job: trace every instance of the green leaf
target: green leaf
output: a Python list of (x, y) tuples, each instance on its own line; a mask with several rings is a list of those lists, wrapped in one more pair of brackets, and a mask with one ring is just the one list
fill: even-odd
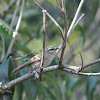
[(37, 86), (38, 85), (34, 84), (35, 83), (30, 80), (28, 80), (23, 82), (24, 88), (28, 98), (30, 99), (28, 100), (35, 100), (37, 93)]
[(38, 91), (39, 95), (38, 93), (39, 99), (40, 100), (56, 100), (56, 98), (53, 94), (49, 89), (50, 88), (48, 88), (44, 86), (40, 83), (39, 85), (38, 83)]
[(8, 3), (12, 1), (10, 0), (4, 0)]
[[(12, 73), (8, 71), (9, 69), (9, 65), (13, 66), (11, 65), (11, 61), (9, 64), (10, 59), (8, 59), (6, 60), (1, 64), (0, 69), (0, 82), (4, 83), (2, 84), (7, 84), (5, 83), (9, 82), (9, 78), (13, 75), (8, 75)], [(3, 100), (12, 100), (13, 96), (13, 94), (14, 92), (12, 94), (3, 96)], [(14, 90), (13, 88), (12, 91), (14, 91)]]
[(15, 68), (12, 60), (12, 57), (9, 58), (9, 59), (8, 72), (9, 81), (13, 80), (15, 78), (14, 74), (12, 74), (13, 69)]
[(90, 76), (92, 77), (88, 77), (87, 84), (86, 92), (87, 96), (87, 100), (95, 100), (93, 98), (93, 94), (95, 90), (98, 80), (99, 79), (98, 76)]
[(8, 69), (9, 63), (9, 59), (6, 60), (1, 64), (0, 69), (0, 82), (2, 82), (4, 84), (8, 82), (9, 81), (8, 74)]
[[(6, 27), (0, 22), (0, 35), (2, 39), (3, 48), (2, 52), (3, 51), (2, 57), (1, 58), (1, 62), (3, 60), (7, 51), (12, 37), (12, 32), (10, 36), (8, 33), (8, 31)], [(29, 53), (30, 51), (26, 46), (22, 44), (18, 41), (16, 40), (14, 44), (13, 48), (26, 53)]]
[[(46, 77), (46, 82), (48, 83), (47, 86), (47, 87), (52, 86), (53, 87), (52, 91), (53, 89), (54, 93), (56, 93), (55, 96), (57, 100), (62, 100), (62, 95), (59, 83), (56, 78), (53, 78), (52, 75), (54, 73), (50, 72), (52, 73), (43, 74), (44, 77)], [(49, 87), (48, 89), (50, 90)], [(51, 79), (51, 77), (52, 77), (52, 78)]]
[(6, 24), (4, 20), (0, 19), (0, 23), (2, 23), (7, 29), (8, 31), (10, 29), (9, 25), (7, 23)]
[(24, 90), (22, 83), (21, 83), (19, 84), (15, 87), (15, 88), (13, 100), (22, 100), (23, 92), (23, 88)]
[(37, 95), (37, 89), (38, 87), (36, 81), (35, 83), (36, 80), (31, 79), (30, 90), (31, 88), (31, 93), (33, 100), (35, 100), (35, 99)]
[(6, 53), (11, 39), (11, 35), (8, 34), (8, 31), (6, 27), (0, 22), (0, 35), (2, 39), (3, 48), (2, 52), (3, 50), (2, 58), (1, 56), (1, 61), (2, 61)]
[(71, 77), (69, 74), (66, 74), (66, 89), (69, 97), (72, 98), (72, 96), (74, 92), (73, 92), (79, 80), (76, 78)]

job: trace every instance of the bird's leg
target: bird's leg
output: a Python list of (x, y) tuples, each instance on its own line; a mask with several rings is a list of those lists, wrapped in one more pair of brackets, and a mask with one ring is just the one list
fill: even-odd
[(38, 73), (35, 69), (31, 68), (31, 72), (29, 73), (34, 73), (34, 74), (37, 80), (39, 78), (39, 74)]

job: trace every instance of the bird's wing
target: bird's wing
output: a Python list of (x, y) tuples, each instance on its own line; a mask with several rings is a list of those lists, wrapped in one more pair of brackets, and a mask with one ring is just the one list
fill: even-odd
[(41, 59), (39, 55), (37, 55), (31, 58), (31, 59), (20, 66), (16, 68), (11, 72), (13, 73), (17, 73), (24, 68), (34, 63), (35, 62), (42, 60)]

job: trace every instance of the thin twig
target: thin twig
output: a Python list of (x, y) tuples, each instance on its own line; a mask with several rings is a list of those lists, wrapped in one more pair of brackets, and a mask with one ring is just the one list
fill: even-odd
[(18, 31), (21, 23), (23, 11), (24, 9), (24, 2), (26, 1), (22, 0), (22, 4), (20, 14), (16, 27), (15, 31), (13, 33), (13, 37), (12, 38), (9, 46), (5, 57), (4, 60), (7, 59), (7, 58), (9, 54), (10, 53), (15, 41), (17, 34), (18, 36)]
[(42, 80), (42, 75), (44, 62), (45, 50), (45, 46), (46, 34), (46, 10), (42, 10), (43, 14), (43, 27), (44, 33), (43, 46), (42, 56), (41, 60), (40, 71), (40, 80)]
[(69, 38), (70, 34), (71, 31), (76, 21), (80, 11), (83, 4), (85, 0), (81, 0), (81, 1), (78, 7), (73, 20), (71, 26), (70, 26), (67, 34), (67, 38)]
[[(74, 19), (73, 20), (71, 25), (70, 28), (68, 29), (68, 32), (67, 32), (67, 39), (64, 40), (68, 40), (73, 30), (76, 27), (81, 18), (83, 17), (83, 13), (81, 17), (78, 19), (77, 23), (75, 24), (77, 17), (78, 17), (79, 13), (84, 2), (84, 0), (81, 0), (80, 4), (80, 3), (75, 15)], [(63, 48), (61, 52), (61, 56), (60, 56), (59, 65), (61, 65), (62, 64), (62, 59), (61, 58), (64, 57), (62, 56), (64, 54), (64, 50), (65, 48), (62, 47)], [(62, 1), (62, 7), (64, 3), (63, 3), (63, 1)], [(63, 40), (63, 45), (65, 45)], [(63, 13), (63, 14), (65, 14)], [(73, 27), (74, 26), (74, 28)], [(75, 26), (74, 25), (75, 25)]]
[[(100, 37), (100, 34), (97, 34), (97, 35), (93, 41), (87, 44), (83, 50), (81, 51), (85, 51), (89, 49), (94, 45), (95, 45), (96, 41), (98, 41)], [(69, 64), (74, 58), (75, 56), (75, 54), (69, 50), (66, 54), (65, 54), (68, 59), (68, 62), (67, 59), (65, 63)], [(81, 42), (80, 43), (81, 39), (78, 40), (78, 41), (74, 43), (72, 47), (72, 51), (73, 51), (78, 47)], [(67, 56), (68, 55), (70, 55), (70, 57), (69, 59)], [(72, 54), (70, 54), (70, 53), (71, 53)]]
[(82, 65), (80, 70), (78, 71), (80, 72), (81, 69), (82, 71), (83, 67), (83, 58), (81, 53), (80, 51), (80, 55), (82, 63), (81, 65)]
[(32, 52), (28, 54), (19, 58), (13, 59), (13, 61), (17, 61), (25, 58), (29, 56), (33, 55), (34, 52)]
[(62, 11), (64, 22), (64, 35), (63, 44), (60, 57), (59, 62), (59, 66), (61, 67), (64, 53), (66, 46), (67, 33), (68, 29), (67, 23), (67, 19), (65, 5), (65, 0), (62, 0)]
[[(62, 38), (64, 39), (64, 35), (63, 31), (61, 27), (51, 15), (47, 12), (46, 11), (47, 16), (53, 21), (60, 31), (61, 33)], [(38, 3), (33, 0), (32, 1), (42, 10), (46, 10), (38, 4)]]
[(11, 34), (12, 29), (15, 22), (15, 18), (18, 11), (19, 6), (20, 2), (20, 0), (17, 0), (16, 5), (16, 7), (12, 18), (9, 30), (9, 32), (7, 33)]
[(100, 63), (100, 58), (98, 59), (93, 61), (87, 64), (83, 65), (83, 69), (82, 70), (89, 66), (93, 65), (97, 63)]
[(61, 0), (62, 9), (61, 7), (62, 11), (62, 13), (65, 9), (65, 0)]
[(68, 38), (67, 36), (67, 40), (68, 40), (73, 31), (76, 27), (82, 18), (83, 18), (84, 14), (82, 14), (76, 22), (70, 32)]
[(4, 12), (2, 16), (0, 16), (2, 17), (0, 18), (4, 20), (7, 15), (7, 14), (13, 5), (15, 4), (16, 0), (12, 0), (5, 11)]
[(75, 70), (77, 73), (80, 69), (82, 70), (88, 67), (97, 63), (100, 63), (100, 58), (98, 59), (93, 61), (89, 63), (83, 65), (83, 68), (81, 69), (81, 66), (77, 66), (67, 65), (63, 64), (63, 67), (68, 69)]
[(57, 5), (59, 10), (61, 11), (61, 7), (59, 3), (58, 4), (58, 0), (56, 0)]
[(73, 71), (69, 69), (65, 69), (64, 67), (64, 71), (65, 71), (69, 73), (78, 75), (87, 76), (95, 76), (100, 75), (100, 71), (99, 73), (86, 73)]

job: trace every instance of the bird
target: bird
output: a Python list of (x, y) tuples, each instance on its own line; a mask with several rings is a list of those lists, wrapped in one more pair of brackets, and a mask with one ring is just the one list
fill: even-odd
[[(15, 74), (22, 70), (24, 68), (31, 68), (29, 69), (34, 70), (40, 68), (41, 61), (42, 57), (42, 53), (38, 54), (37, 55), (33, 57), (29, 60), (23, 64), (13, 70), (12, 73), (16, 73)], [(44, 68), (48, 66), (48, 64), (49, 66), (52, 61), (56, 56), (60, 50), (62, 46), (62, 44), (58, 47), (50, 47), (45, 50), (44, 55), (44, 61), (43, 66)]]

